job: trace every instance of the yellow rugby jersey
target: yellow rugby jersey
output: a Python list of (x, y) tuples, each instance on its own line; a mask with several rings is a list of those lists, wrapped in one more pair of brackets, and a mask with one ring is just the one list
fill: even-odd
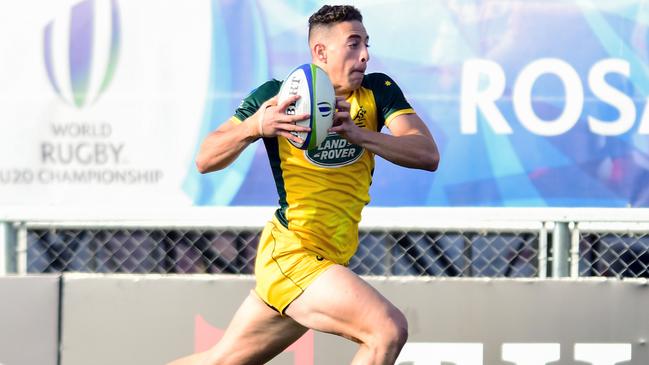
[[(279, 196), (279, 208), (275, 214), (278, 220), (301, 239), (303, 247), (339, 264), (346, 265), (358, 247), (358, 225), (363, 207), (370, 202), (369, 192), (374, 166), (374, 154), (359, 146), (351, 144), (336, 134), (330, 134), (318, 148), (307, 151), (294, 147), (283, 137), (263, 138)], [(384, 125), (388, 127), (393, 117), (414, 112), (396, 83), (385, 74), (375, 73), (365, 75), (361, 86), (346, 99), (351, 105), (350, 115), (357, 126), (379, 132)], [(233, 117), (234, 121), (240, 123), (255, 113), (263, 102), (279, 93), (281, 81), (271, 80), (262, 85), (245, 98)]]

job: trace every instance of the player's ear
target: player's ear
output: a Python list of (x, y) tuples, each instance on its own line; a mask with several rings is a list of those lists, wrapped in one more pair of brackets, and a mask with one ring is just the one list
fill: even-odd
[(320, 43), (316, 43), (313, 50), (314, 54), (318, 61), (325, 63), (327, 63), (326, 47), (324, 44)]

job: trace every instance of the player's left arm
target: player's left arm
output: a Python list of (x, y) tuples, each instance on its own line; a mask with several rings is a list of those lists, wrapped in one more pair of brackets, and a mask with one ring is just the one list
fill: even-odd
[(350, 117), (349, 109), (350, 105), (344, 100), (338, 99), (334, 125), (330, 130), (341, 135), (351, 143), (361, 146), (374, 153), (396, 164), (406, 167), (433, 171), (437, 169), (440, 157), (438, 149), (433, 137), (425, 124), (416, 113), (402, 114), (393, 118), (388, 127), (392, 135), (373, 131), (356, 126)]

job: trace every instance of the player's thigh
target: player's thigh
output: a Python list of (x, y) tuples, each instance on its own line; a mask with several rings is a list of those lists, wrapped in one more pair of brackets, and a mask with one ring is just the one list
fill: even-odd
[(407, 335), (407, 322), (401, 311), (392, 304), (374, 288), (346, 267), (339, 265), (334, 265), (322, 274), (294, 301), (287, 307), (286, 314), (304, 326), (325, 332), (334, 333), (364, 343), (369, 343), (377, 336), (400, 336)]
[(257, 364), (264, 363), (278, 354), (304, 334), (307, 329), (291, 318), (281, 315), (276, 311), (265, 304), (255, 293), (251, 292), (236, 312), (223, 337), (217, 345), (208, 352), (209, 364), (225, 363), (230, 364)]

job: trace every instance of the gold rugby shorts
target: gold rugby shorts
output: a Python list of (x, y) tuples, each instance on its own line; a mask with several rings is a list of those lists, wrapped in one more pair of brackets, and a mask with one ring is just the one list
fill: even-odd
[(301, 295), (304, 291), (318, 276), (335, 263), (315, 253), (304, 248), (299, 237), (281, 224), (274, 216), (272, 221), (267, 223), (260, 238), (255, 264), (256, 293), (263, 301), (283, 315), (285, 310), (291, 302)]

